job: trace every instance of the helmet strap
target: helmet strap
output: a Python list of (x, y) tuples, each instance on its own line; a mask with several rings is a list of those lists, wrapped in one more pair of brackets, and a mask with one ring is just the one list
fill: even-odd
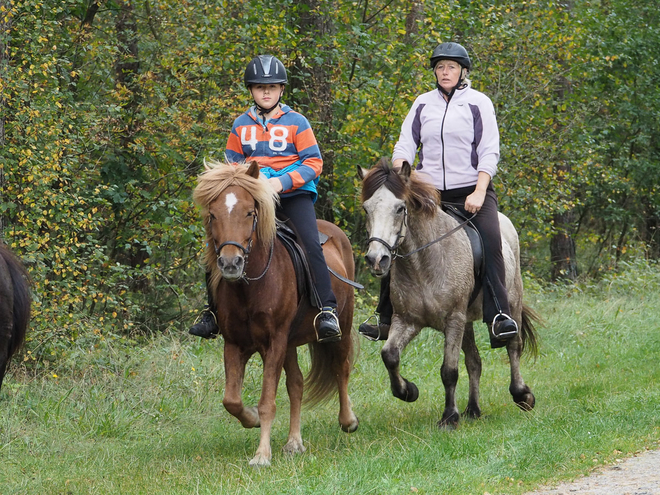
[(449, 91), (445, 90), (439, 83), (436, 74), (436, 86), (439, 91), (446, 96), (448, 101), (451, 100), (456, 90), (464, 88), (466, 86), (465, 81), (467, 74), (467, 70), (464, 66), (461, 69), (461, 75), (457, 84)]
[[(258, 104), (254, 98), (253, 99), (255, 107), (256, 108), (259, 115), (263, 118), (273, 110), (280, 104), (283, 92), (284, 91), (281, 91), (277, 101), (274, 105), (269, 108), (263, 107)], [(252, 91), (250, 87), (250, 94), (252, 94)]]

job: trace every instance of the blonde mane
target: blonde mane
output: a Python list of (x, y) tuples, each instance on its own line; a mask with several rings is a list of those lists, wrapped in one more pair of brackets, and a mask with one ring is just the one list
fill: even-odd
[(229, 186), (238, 186), (244, 189), (254, 198), (258, 214), (258, 220), (255, 234), (258, 239), (267, 246), (273, 242), (276, 234), (276, 217), (275, 212), (278, 196), (265, 179), (252, 177), (247, 172), (251, 164), (245, 163), (229, 163), (210, 160), (204, 163), (206, 169), (198, 178), (198, 183), (193, 192), (193, 200), (200, 207), (207, 236), (207, 246), (205, 260), (207, 267), (217, 276), (216, 258), (210, 233), (209, 212), (209, 205)]

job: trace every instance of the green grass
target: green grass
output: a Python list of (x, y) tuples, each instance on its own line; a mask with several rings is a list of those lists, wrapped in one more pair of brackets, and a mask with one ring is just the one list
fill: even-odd
[[(586, 290), (535, 288), (526, 299), (547, 321), (540, 334), (541, 355), (535, 360), (523, 360), (522, 374), (537, 396), (536, 408), (528, 414), (517, 409), (508, 393), (509, 367), (504, 349), (490, 350), (484, 326), (476, 326), (483, 365), (481, 395), (482, 419), (462, 422), (454, 432), (435, 427), (443, 411), (444, 391), (440, 377), (442, 336), (427, 329), (410, 345), (402, 358), (403, 375), (417, 383), (421, 397), (411, 405), (393, 398), (379, 352), (382, 344), (360, 340), (361, 350), (351, 381), (351, 395), (361, 426), (350, 436), (338, 428), (336, 399), (303, 412), (303, 436), (308, 452), (291, 458), (280, 452), (288, 434), (288, 400), (282, 383), (278, 399), (278, 412), (272, 435), (273, 457), (271, 468), (253, 469), (247, 465), (258, 445), (259, 430), (244, 430), (221, 404), (224, 381), (221, 340), (200, 342), (184, 333), (160, 336), (143, 345), (131, 345), (120, 339), (96, 339), (70, 350), (66, 358), (47, 371), (37, 373), (15, 366), (0, 394), (0, 494), (150, 494), (154, 493), (247, 494), (445, 494), (522, 493), (545, 483), (569, 479), (645, 448), (657, 448), (660, 439), (659, 290), (624, 285)], [(261, 362), (251, 359), (245, 381), (245, 402), (253, 405), (259, 397)], [(461, 367), (458, 392), (459, 409), (467, 403), (467, 374)], [(356, 317), (356, 325), (367, 316), (363, 308)]]

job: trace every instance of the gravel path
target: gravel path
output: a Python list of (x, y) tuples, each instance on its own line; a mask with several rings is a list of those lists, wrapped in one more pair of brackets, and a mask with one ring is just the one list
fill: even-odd
[(660, 495), (660, 450), (654, 450), (640, 453), (631, 458), (626, 459), (609, 466), (601, 468), (590, 475), (569, 483), (563, 483), (555, 487), (545, 487), (533, 492), (529, 492), (527, 495), (654, 495)]

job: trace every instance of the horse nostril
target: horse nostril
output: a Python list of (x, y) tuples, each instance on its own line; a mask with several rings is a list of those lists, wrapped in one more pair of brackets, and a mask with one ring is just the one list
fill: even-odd
[(364, 257), (366, 262), (368, 266), (374, 266), (375, 261), (375, 257), (374, 256), (370, 254), (366, 254)]
[(380, 261), (380, 265), (381, 269), (385, 269), (389, 268), (391, 262), (390, 257), (389, 255), (386, 255), (382, 257)]

